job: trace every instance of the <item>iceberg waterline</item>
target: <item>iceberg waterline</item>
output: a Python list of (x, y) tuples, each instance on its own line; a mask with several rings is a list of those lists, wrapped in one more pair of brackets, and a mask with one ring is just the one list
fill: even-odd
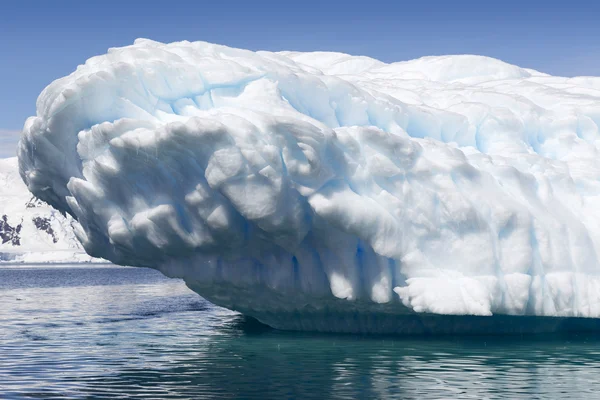
[[(88, 253), (119, 264), (153, 267), (170, 276), (183, 278), (189, 287), (216, 304), (240, 311), (279, 328), (337, 331), (398, 331), (403, 317), (417, 313), (472, 316), (515, 315), (600, 318), (600, 167), (598, 156), (600, 109), (600, 77), (560, 78), (479, 56), (430, 57), (392, 64), (338, 53), (254, 52), (201, 42), (162, 43), (138, 39), (133, 46), (110, 49), (108, 54), (92, 58), (73, 73), (50, 84), (37, 99), (37, 115), (26, 120), (18, 151), (21, 176), (34, 195), (76, 218), (76, 235)], [(376, 323), (379, 315), (390, 323)]]

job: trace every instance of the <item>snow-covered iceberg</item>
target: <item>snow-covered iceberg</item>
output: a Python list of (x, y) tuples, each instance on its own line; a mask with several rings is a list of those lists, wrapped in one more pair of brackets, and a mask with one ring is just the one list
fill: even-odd
[(76, 234), (88, 253), (121, 264), (152, 267), (185, 280), (189, 287), (218, 305), (237, 310), (279, 328), (337, 331), (402, 331), (403, 316), (427, 315), (600, 317), (600, 162), (598, 157), (600, 112), (600, 77), (560, 78), (479, 56), (428, 57), (394, 64), (336, 53), (254, 52), (201, 42), (164, 44), (140, 39), (132, 46), (110, 49), (108, 54), (90, 59), (70, 75), (50, 84), (37, 99), (37, 115), (26, 120), (18, 151), (21, 176), (33, 194), (77, 219)]

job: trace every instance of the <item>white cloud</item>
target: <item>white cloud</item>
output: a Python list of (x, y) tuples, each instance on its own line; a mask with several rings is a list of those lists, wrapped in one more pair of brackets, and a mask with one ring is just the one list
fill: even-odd
[(14, 130), (8, 130), (0, 129), (0, 158), (5, 158), (12, 157), (16, 156), (16, 146), (20, 136), (20, 131)]

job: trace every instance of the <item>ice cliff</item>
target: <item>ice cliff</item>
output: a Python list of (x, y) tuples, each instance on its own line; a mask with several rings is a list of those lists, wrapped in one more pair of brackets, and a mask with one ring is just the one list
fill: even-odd
[(279, 328), (337, 331), (395, 331), (405, 315), (516, 315), (600, 318), (600, 162), (598, 157), (600, 112), (600, 77), (561, 78), (480, 56), (431, 57), (389, 64), (368, 58), (335, 53), (254, 52), (201, 42), (160, 43), (141, 39), (132, 46), (110, 49), (107, 54), (90, 59), (70, 75), (52, 83), (38, 96), (37, 115), (26, 120), (18, 151), (21, 176), (33, 194), (77, 219), (76, 233), (88, 254), (120, 264), (153, 267), (168, 275), (183, 278), (190, 288), (217, 304), (239, 311)]

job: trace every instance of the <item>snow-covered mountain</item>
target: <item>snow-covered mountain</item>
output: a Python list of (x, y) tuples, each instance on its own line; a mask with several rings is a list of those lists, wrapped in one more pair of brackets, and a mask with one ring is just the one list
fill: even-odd
[(72, 218), (62, 214), (45, 203), (33, 197), (27, 189), (19, 175), (17, 157), (5, 159), (0, 159), (0, 262), (21, 262), (25, 263), (42, 262), (89, 262), (97, 260), (84, 253), (71, 228)]

